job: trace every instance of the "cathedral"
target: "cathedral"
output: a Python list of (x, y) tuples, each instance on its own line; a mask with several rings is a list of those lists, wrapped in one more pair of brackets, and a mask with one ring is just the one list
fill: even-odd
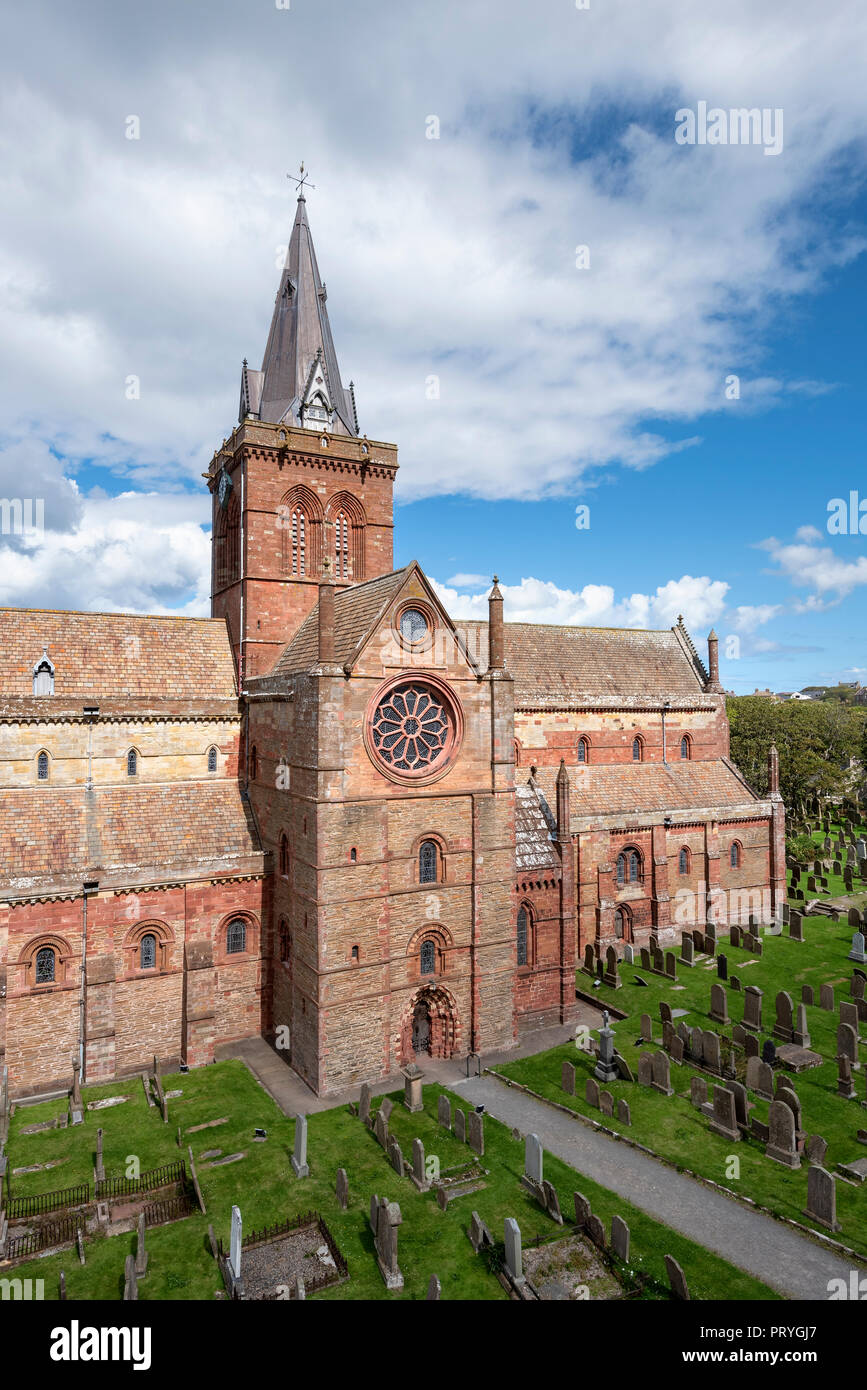
[(0, 609), (3, 670), (0, 712), (0, 1059), (12, 1098), (67, 1088), (74, 1062), (88, 1084), (135, 1073), (156, 1057), (195, 1066), (214, 1060), (215, 1047), (262, 1033), (317, 1094), (388, 1076), (415, 1059), (508, 1050), (528, 1028), (571, 1021), (583, 951), (678, 939), (683, 929), (749, 906), (757, 921), (779, 920), (785, 896), (784, 815), (774, 754), (767, 799), (759, 798), (731, 761), (716, 636), (709, 634), (705, 665), (682, 622), (663, 632), (504, 622), (503, 598), (494, 579), (485, 622), (452, 620), (418, 562), (393, 568), (393, 501), (397, 448), (361, 433), (353, 385), (343, 386), (302, 188), (260, 371), (242, 365), (239, 422), (204, 474), (212, 501), (212, 614), (209, 620), (46, 610)]

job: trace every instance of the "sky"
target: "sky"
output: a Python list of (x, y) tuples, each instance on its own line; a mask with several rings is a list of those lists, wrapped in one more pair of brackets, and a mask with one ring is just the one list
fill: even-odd
[[(867, 261), (867, 10), (859, 0), (790, 0), (783, 8), (742, 0), (712, 8), (687, 0), (484, 0), (396, 5), (385, 0), (207, 0), (35, 4), (6, 11), (0, 87), (0, 500), (22, 501), (23, 531), (11, 507), (0, 514), (0, 605), (203, 615), (209, 613), (209, 501), (200, 474), (236, 421), (241, 359), (259, 366), (295, 205), (291, 181), (303, 159), (312, 181), (307, 205), (344, 382), (353, 379), (362, 432), (399, 445), (395, 565), (417, 558), (455, 616), (484, 616), (491, 575), (498, 574), (509, 620), (666, 627), (682, 614), (701, 652), (711, 624), (719, 632), (722, 682), (737, 693), (867, 678), (863, 615), (867, 576), (867, 479), (863, 449), (865, 265)], [(765, 123), (749, 131), (728, 113), (755, 108)]]

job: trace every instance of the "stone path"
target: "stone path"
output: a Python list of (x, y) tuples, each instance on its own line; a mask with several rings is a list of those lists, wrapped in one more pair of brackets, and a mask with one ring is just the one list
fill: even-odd
[[(828, 1300), (828, 1281), (838, 1277), (848, 1281), (853, 1263), (770, 1217), (746, 1207), (647, 1156), (489, 1077), (453, 1082), (451, 1087), (473, 1104), (484, 1104), (489, 1114), (523, 1134), (534, 1132), (548, 1151), (655, 1218), (752, 1275), (789, 1299)], [(560, 1194), (561, 1202), (571, 1205), (571, 1194)]]

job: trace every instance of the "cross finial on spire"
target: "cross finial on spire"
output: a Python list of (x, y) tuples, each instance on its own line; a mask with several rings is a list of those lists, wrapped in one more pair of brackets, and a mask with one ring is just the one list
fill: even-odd
[(296, 183), (298, 190), (298, 199), (306, 201), (303, 189), (307, 186), (315, 190), (315, 186), (308, 182), (308, 177), (305, 173), (304, 164), (302, 160), (299, 171), (300, 177), (296, 179), (294, 176), (287, 174), (287, 178)]

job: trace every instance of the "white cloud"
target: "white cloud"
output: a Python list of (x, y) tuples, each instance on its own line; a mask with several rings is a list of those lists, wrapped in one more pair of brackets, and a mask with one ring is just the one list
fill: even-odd
[(857, 588), (867, 583), (867, 556), (862, 555), (851, 561), (841, 558), (828, 546), (820, 546), (821, 534), (812, 527), (803, 527), (796, 533), (800, 543), (785, 544), (772, 537), (761, 543), (761, 547), (769, 552), (779, 571), (795, 588), (807, 588), (813, 591), (805, 599), (794, 601), (794, 611), (804, 613), (821, 612), (836, 605)]
[(445, 584), (456, 589), (471, 589), (489, 587), (492, 582), (491, 576), (487, 576), (475, 574), (458, 573), (446, 580)]
[[(765, 604), (752, 606), (748, 605), (741, 605), (735, 609), (731, 622), (738, 632), (750, 634), (783, 611), (781, 605)], [(755, 643), (755, 649), (760, 650), (760, 643)]]
[[(699, 632), (719, 618), (724, 608), (728, 584), (703, 577), (684, 576), (658, 587), (653, 595), (636, 593), (618, 599), (612, 586), (589, 584), (576, 591), (560, 588), (551, 582), (528, 577), (513, 585), (501, 583), (505, 621), (644, 628), (663, 628), (673, 626), (681, 613), (691, 631)], [(432, 583), (452, 618), (488, 619), (487, 594), (468, 595), (432, 579)]]

